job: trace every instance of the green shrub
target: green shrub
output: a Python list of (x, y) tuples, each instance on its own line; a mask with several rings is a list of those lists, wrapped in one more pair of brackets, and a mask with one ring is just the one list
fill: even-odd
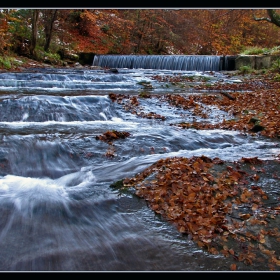
[(43, 62), (51, 64), (58, 65), (62, 64), (61, 58), (59, 54), (57, 53), (47, 52), (42, 49), (42, 47), (36, 47), (36, 60), (42, 62)]
[(279, 82), (280, 82), (280, 74), (278, 73), (276, 74), (275, 75), (273, 78), (274, 81)]
[(253, 47), (249, 47), (244, 49), (240, 54), (243, 55), (255, 55), (266, 54), (275, 55), (280, 54), (280, 46), (276, 46), (269, 49), (270, 48), (262, 48), (255, 46)]
[(241, 66), (239, 69), (240, 73), (243, 74), (248, 74), (254, 71), (253, 70), (250, 66), (243, 65), (245, 66)]
[(269, 49), (265, 48), (255, 47), (250, 47), (246, 49), (240, 54), (243, 55), (252, 55), (267, 54), (270, 52)]
[(272, 63), (271, 70), (274, 72), (280, 72), (280, 59), (279, 58), (277, 59)]
[(272, 54), (276, 54), (274, 55), (278, 54), (279, 56), (280, 52), (280, 46), (276, 46), (272, 48), (270, 52)]
[(11, 64), (10, 58), (8, 57), (0, 57), (0, 66), (5, 68), (6, 69), (10, 69), (12, 65)]

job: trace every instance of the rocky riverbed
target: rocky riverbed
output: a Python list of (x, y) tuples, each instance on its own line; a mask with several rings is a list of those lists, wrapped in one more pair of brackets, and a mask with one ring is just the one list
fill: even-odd
[[(74, 237), (82, 234), (92, 247), (88, 254), (95, 253), (92, 237), (83, 227), (94, 228), (92, 223), (98, 220), (84, 196), (89, 195), (88, 200), (95, 201), (96, 184), (100, 188), (98, 200), (103, 206), (104, 213), (97, 207), (107, 219), (95, 225), (97, 239), (106, 223), (106, 244), (113, 239), (111, 235), (116, 229), (105, 208), (130, 199), (130, 195), (143, 199), (151, 210), (161, 219), (173, 225), (184, 240), (194, 242), (194, 247), (208, 254), (221, 257), (217, 268), (201, 259), (203, 254), (199, 253), (202, 270), (279, 270), (280, 265), (279, 228), (280, 195), (279, 190), (279, 122), (279, 84), (277, 73), (265, 73), (260, 71), (244, 75), (237, 71), (219, 73), (209, 72), (196, 75), (162, 72), (144, 76), (135, 73), (136, 80), (129, 80), (122, 90), (111, 93), (110, 89), (92, 96), (93, 89), (78, 91), (82, 85), (103, 83), (103, 76), (109, 76), (104, 80), (116, 85), (122, 75), (127, 78), (125, 73), (75, 64), (63, 68), (77, 70), (64, 74), (61, 66), (45, 64), (23, 58), (18, 58), (17, 67), (1, 72), (27, 73), (26, 85), (30, 85), (29, 78), (33, 78), (35, 88), (29, 92), (24, 87), (9, 94), (8, 87), (1, 92), (3, 144), (1, 158), (2, 185), (3, 199), (7, 194), (8, 202), (16, 198), (15, 205), (22, 207), (17, 220), (9, 220), (11, 207), (3, 208), (8, 222), (14, 223), (13, 228), (2, 220), (3, 234), (9, 243), (5, 243), (5, 253), (1, 268), (22, 270), (27, 267), (45, 268), (45, 263), (39, 258), (35, 261), (32, 254), (25, 259), (25, 246), (22, 252), (23, 259), (15, 262), (10, 246), (16, 251), (21, 244), (14, 243), (7, 229), (14, 230), (20, 240), (23, 227), (34, 230), (35, 222), (46, 216), (55, 238), (46, 235), (44, 240), (50, 249), (60, 239), (60, 245), (66, 244), (63, 254), (67, 260), (68, 240), (59, 237), (48, 207), (40, 208), (43, 199), (32, 189), (20, 188), (30, 173), (38, 177), (28, 184), (36, 190), (39, 185), (54, 199), (46, 202), (52, 208), (69, 203), (72, 212), (62, 211), (60, 222), (65, 233), (73, 235), (73, 245), (84, 245), (82, 240)], [(270, 150), (269, 159), (260, 159), (252, 155), (255, 150), (244, 150), (247, 139), (256, 144), (255, 148), (261, 151)], [(241, 157), (233, 160), (221, 153), (239, 145), (238, 140), (242, 145)], [(104, 200), (104, 191), (112, 178), (117, 178), (110, 186), (121, 197)], [(126, 256), (108, 247), (108, 254), (117, 255), (115, 266), (118, 270), (129, 267), (128, 262), (119, 264), (119, 259)], [(74, 169), (86, 163), (93, 166), (97, 179), (85, 168), (79, 173), (74, 173)], [(75, 90), (66, 97), (60, 84), (70, 83), (70, 76)], [(222, 152), (211, 158), (203, 155), (191, 156), (191, 150), (210, 152)], [(110, 264), (100, 257), (97, 262), (98, 266), (88, 263), (87, 269), (94, 267), (109, 268)], [(79, 201), (85, 202), (83, 220), (73, 219), (82, 205)], [(61, 267), (56, 254), (55, 261), (51, 268), (69, 267), (64, 261)], [(46, 174), (55, 178), (61, 174), (66, 176), (52, 182), (43, 178)], [(132, 249), (115, 236), (118, 248)], [(161, 262), (155, 264), (152, 256), (148, 268), (162, 268)], [(113, 114), (113, 122), (109, 120), (112, 109), (122, 116), (122, 122)], [(29, 135), (24, 142), (26, 152), (17, 146), (25, 135)], [(66, 200), (60, 191), (70, 190), (71, 201)], [(126, 221), (120, 213), (111, 210), (125, 226)], [(128, 211), (127, 204), (120, 207), (127, 217), (132, 217)], [(75, 262), (77, 267), (86, 267), (79, 257)], [(57, 193), (51, 192), (47, 185), (58, 186)], [(23, 85), (23, 80), (16, 84), (11, 75), (10, 82), (13, 86)], [(30, 195), (34, 204), (25, 203), (26, 195)], [(43, 163), (41, 169), (34, 160), (37, 156)], [(50, 112), (55, 121), (45, 125), (45, 120), (49, 120)], [(9, 173), (24, 176), (20, 179), (9, 177)], [(91, 73), (83, 76), (89, 70), (99, 70), (98, 75)], [(179, 264), (179, 271), (191, 267)], [(82, 126), (76, 124), (77, 118), (84, 121)], [(130, 267), (136, 268), (138, 262), (131, 262)], [(136, 233), (130, 232), (128, 238), (133, 239)], [(50, 148), (50, 154), (45, 155), (46, 150), (45, 145)], [(164, 153), (170, 153), (170, 157), (163, 160)], [(134, 87), (132, 93), (127, 90), (130, 84)], [(152, 164), (141, 170), (141, 164)], [(17, 158), (20, 153), (25, 165)], [(200, 263), (196, 262), (195, 270), (199, 270)], [(49, 80), (50, 74), (59, 79)], [(126, 159), (133, 150), (133, 158)], [(131, 199), (131, 206), (139, 201)], [(59, 92), (53, 93), (53, 84)], [(77, 192), (82, 187), (86, 189), (81, 193)], [(78, 221), (82, 223), (81, 227), (75, 226)], [(100, 186), (95, 181), (104, 180)], [(30, 239), (30, 246), (37, 245)], [(134, 127), (139, 121), (141, 128)], [(21, 219), (21, 214), (26, 214), (25, 219)], [(50, 259), (42, 250), (41, 254)], [(104, 125), (111, 128), (105, 131)], [(7, 122), (7, 111), (10, 115)], [(184, 153), (190, 156), (181, 157)], [(125, 130), (119, 131), (118, 126)]]

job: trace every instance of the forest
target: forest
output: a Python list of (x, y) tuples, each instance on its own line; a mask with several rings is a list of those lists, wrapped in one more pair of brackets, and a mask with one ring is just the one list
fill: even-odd
[(196, 55), (234, 55), (239, 54), (245, 49), (249, 47), (271, 48), (280, 45), (280, 10), (266, 9), (0, 9), (0, 56), (15, 54), (25, 56), (38, 60), (51, 55), (58, 59), (82, 52), (88, 52), (96, 54), (144, 54), (163, 55), (173, 54)]

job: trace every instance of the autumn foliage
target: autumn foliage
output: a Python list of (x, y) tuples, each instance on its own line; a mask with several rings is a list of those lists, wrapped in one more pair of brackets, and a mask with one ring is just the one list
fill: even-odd
[[(51, 38), (50, 50), (55, 52), (59, 49), (71, 49), (76, 52), (90, 52), (98, 54), (175, 54), (198, 55), (237, 55), (245, 48), (252, 46), (270, 48), (279, 45), (280, 28), (266, 21), (255, 21), (254, 16), (267, 17), (266, 9), (129, 9), (62, 9), (54, 10), (56, 15), (53, 21), (49, 22), (47, 16), (53, 10), (39, 9), (37, 26), (38, 34), (38, 48), (46, 46), (46, 42)], [(31, 33), (32, 9), (1, 9), (0, 14), (0, 40), (2, 40), (2, 50), (9, 50), (18, 51), (23, 43), (33, 41)]]

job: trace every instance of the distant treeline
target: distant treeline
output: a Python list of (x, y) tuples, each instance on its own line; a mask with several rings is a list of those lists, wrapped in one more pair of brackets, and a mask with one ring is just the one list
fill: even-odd
[(97, 54), (153, 54), (218, 55), (233, 55), (241, 53), (243, 49), (252, 46), (256, 46), (264, 48), (271, 48), (280, 44), (280, 10), (252, 9), (0, 9), (0, 54), (4, 55), (10, 52), (31, 57), (43, 56), (47, 52), (55, 55), (64, 56), (80, 52), (89, 52)]

